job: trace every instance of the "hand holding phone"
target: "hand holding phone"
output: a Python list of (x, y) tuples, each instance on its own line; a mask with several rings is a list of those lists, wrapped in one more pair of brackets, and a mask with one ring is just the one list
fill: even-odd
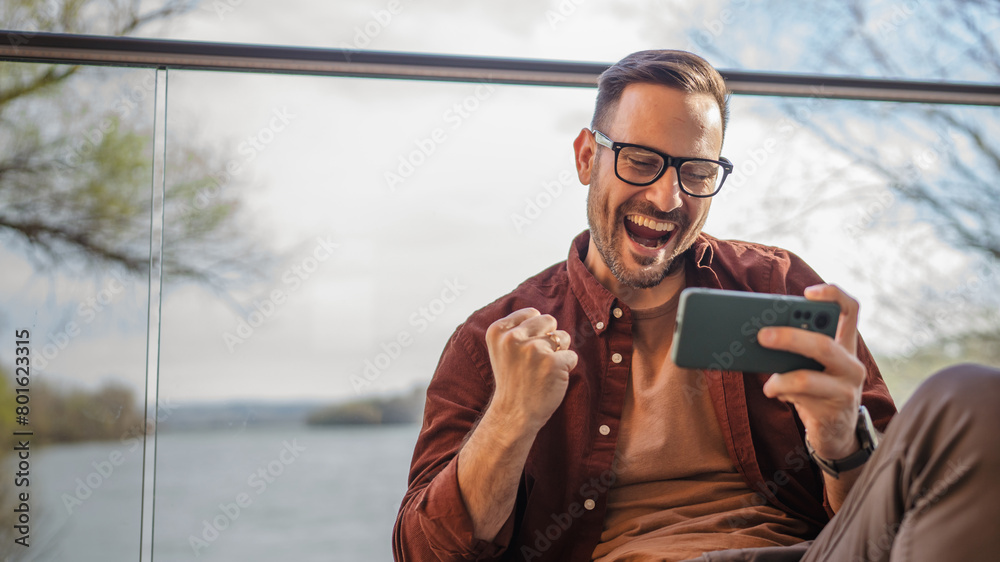
[(780, 373), (800, 369), (824, 370), (824, 366), (812, 359), (792, 352), (765, 348), (757, 342), (757, 331), (768, 326), (790, 326), (825, 334), (832, 338), (836, 334), (841, 308), (836, 302), (812, 301), (803, 297), (688, 287), (682, 292), (678, 308), (677, 320), (671, 353), (674, 364), (685, 368), (770, 373)]

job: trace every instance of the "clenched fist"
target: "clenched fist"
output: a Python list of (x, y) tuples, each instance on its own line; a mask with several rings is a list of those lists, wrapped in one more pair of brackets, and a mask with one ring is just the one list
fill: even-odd
[(539, 430), (563, 401), (568, 385), (570, 371), (576, 366), (578, 359), (576, 352), (570, 350), (571, 338), (567, 332), (559, 330), (555, 318), (531, 307), (516, 311), (490, 325), (486, 333), (486, 340), (496, 385), (493, 399), (489, 408), (510, 421), (532, 431)]

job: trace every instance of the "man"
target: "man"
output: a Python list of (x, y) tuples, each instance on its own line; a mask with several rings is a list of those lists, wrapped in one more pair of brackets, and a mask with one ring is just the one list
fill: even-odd
[[(905, 530), (898, 524), (927, 492), (897, 489), (899, 483), (946, 482), (945, 463), (896, 462), (897, 471), (865, 472), (863, 483), (871, 508), (845, 502), (871, 456), (861, 404), (883, 432), (896, 411), (887, 389), (856, 328), (858, 304), (837, 287), (825, 284), (808, 266), (788, 251), (748, 243), (717, 240), (701, 232), (712, 201), (732, 167), (720, 157), (727, 117), (726, 90), (721, 76), (703, 59), (683, 51), (645, 51), (628, 56), (602, 74), (592, 128), (582, 130), (574, 143), (579, 180), (588, 186), (588, 231), (577, 237), (567, 258), (471, 316), (449, 340), (428, 391), (424, 423), (413, 458), (408, 489), (393, 533), (396, 560), (684, 560), (705, 555), (725, 560), (797, 560), (803, 555), (838, 561), (889, 543), (875, 559), (884, 559)], [(768, 374), (685, 370), (668, 358), (680, 289), (694, 286), (799, 295), (840, 304), (842, 312), (835, 339), (794, 328), (764, 328), (758, 335), (761, 344), (815, 358), (826, 370)], [(924, 460), (945, 437), (933, 438), (934, 428), (912, 426), (928, 445), (905, 450)], [(961, 468), (939, 494), (953, 506), (971, 468)], [(995, 457), (972, 461), (976, 435), (962, 442), (963, 462), (998, 462)], [(846, 525), (829, 519), (844, 506), (857, 513)], [(901, 437), (887, 443), (898, 452), (910, 442)], [(877, 495), (870, 488), (885, 482), (897, 483)], [(898, 459), (880, 449), (873, 458)], [(992, 374), (991, 395), (1000, 400)]]

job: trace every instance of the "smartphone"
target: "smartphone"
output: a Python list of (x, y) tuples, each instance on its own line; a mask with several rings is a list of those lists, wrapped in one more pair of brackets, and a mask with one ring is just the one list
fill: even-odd
[(825, 334), (831, 337), (835, 336), (841, 308), (837, 303), (806, 300), (804, 297), (700, 288), (689, 288), (682, 291), (678, 307), (676, 326), (672, 344), (671, 357), (675, 364), (684, 368), (739, 371), (761, 373), (780, 373), (800, 369), (824, 370), (824, 366), (810, 358), (794, 353), (762, 347), (756, 340), (757, 332), (766, 326), (791, 326)]

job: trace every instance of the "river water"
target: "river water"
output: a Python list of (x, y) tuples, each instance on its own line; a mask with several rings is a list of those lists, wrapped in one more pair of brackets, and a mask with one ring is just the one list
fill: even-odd
[[(153, 560), (160, 562), (189, 561), (391, 561), (391, 528), (405, 489), (408, 467), (419, 425), (400, 426), (248, 428), (160, 433), (157, 439)], [(138, 561), (140, 549), (142, 448), (129, 441), (51, 446), (33, 451), (31, 459), (31, 547), (0, 546), (0, 558), (9, 560), (97, 562)]]

